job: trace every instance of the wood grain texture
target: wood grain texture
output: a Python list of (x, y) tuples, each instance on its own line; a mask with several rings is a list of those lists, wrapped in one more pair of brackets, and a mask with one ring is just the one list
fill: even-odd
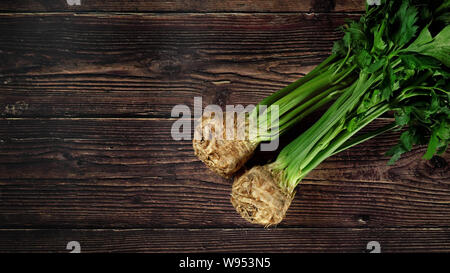
[[(19, 119), (0, 119), (0, 221), (3, 227), (120, 227), (124, 228), (147, 227), (247, 227), (251, 226), (238, 216), (229, 202), (231, 180), (222, 179), (211, 173), (194, 157), (190, 141), (173, 141), (170, 134), (173, 119), (132, 118), (128, 119), (69, 119), (65, 118), (43, 119)], [(386, 166), (387, 158), (382, 155), (399, 137), (399, 133), (391, 133), (328, 159), (304, 180), (284, 222), (280, 227), (408, 227), (422, 226), (443, 227), (450, 226), (450, 178), (448, 170), (448, 153), (429, 163), (420, 159), (425, 149), (416, 149), (407, 155), (394, 166)], [(376, 128), (390, 120), (381, 120), (372, 124), (368, 129)]]
[(80, 244), (82, 253), (99, 252), (146, 252), (150, 253), (173, 252), (185, 253), (212, 252), (230, 253), (249, 252), (255, 253), (276, 252), (292, 252), (296, 253), (307, 252), (352, 252), (361, 253), (366, 252), (367, 243), (374, 240), (379, 242), (383, 253), (394, 252), (450, 252), (450, 228), (403, 228), (381, 229), (305, 228), (269, 229), (166, 229), (90, 230), (0, 230), (0, 253), (7, 249), (16, 252), (60, 252), (67, 253), (66, 246), (69, 241), (77, 240)]
[(81, 5), (77, 5), (74, 0), (2, 0), (0, 3), (0, 11), (32, 12), (69, 11), (93, 11), (97, 12), (101, 11), (140, 12), (360, 12), (364, 10), (365, 0), (262, 0), (252, 1), (244, 0), (230, 0), (226, 1), (214, 0), (171, 0), (167, 1), (159, 0), (138, 1), (132, 0), (79, 0)]
[(192, 108), (194, 96), (202, 96), (204, 105), (213, 104), (253, 104), (303, 75), (329, 55), (333, 42), (341, 36), (336, 29), (345, 19), (358, 17), (338, 14), (310, 15), (302, 14), (176, 14), (130, 15), (52, 14), (48, 15), (10, 14), (0, 14), (0, 115), (4, 117), (80, 117), (137, 117), (169, 117), (173, 105), (184, 104)]
[[(380, 241), (383, 252), (450, 251), (450, 178), (447, 153), (428, 162), (420, 159), (425, 148), (416, 148), (393, 166), (388, 166), (384, 152), (398, 140), (399, 132), (393, 132), (365, 143), (326, 160), (303, 181), (284, 222), (274, 229), (266, 230), (249, 224), (238, 216), (229, 201), (231, 180), (222, 179), (211, 173), (194, 157), (190, 141), (174, 141), (170, 136), (172, 107), (178, 103), (193, 107), (193, 96), (201, 96), (204, 104), (252, 104), (308, 72), (329, 54), (332, 44), (341, 35), (335, 29), (347, 19), (357, 19), (365, 1), (338, 0), (334, 1), (245, 1), (241, 0), (219, 1), (171, 1), (81, 0), (81, 6), (69, 6), (66, 0), (7, 0), (0, 2), (0, 158), (0, 252), (66, 252), (67, 241), (78, 240), (86, 252), (364, 252), (368, 241)], [(276, 153), (259, 153), (247, 165), (263, 164), (274, 157)], [(366, 129), (372, 129), (388, 123), (391, 119), (379, 119)], [(296, 134), (292, 133), (283, 138), (282, 146)], [(303, 130), (308, 126), (306, 121), (297, 130)]]

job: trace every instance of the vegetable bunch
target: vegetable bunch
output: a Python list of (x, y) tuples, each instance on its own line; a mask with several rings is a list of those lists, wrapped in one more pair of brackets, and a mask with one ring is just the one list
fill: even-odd
[[(256, 166), (235, 179), (232, 189), (231, 202), (239, 213), (248, 221), (266, 226), (277, 224), (283, 219), (295, 193), (295, 189), (304, 177), (328, 157), (381, 133), (395, 128), (404, 130), (400, 137), (399, 143), (387, 152), (391, 159), (388, 164), (393, 164), (405, 152), (411, 150), (414, 145), (428, 144), (428, 148), (423, 158), (428, 160), (435, 154), (443, 153), (447, 148), (450, 137), (449, 81), (450, 53), (450, 0), (433, 1), (383, 0), (380, 5), (367, 7), (366, 12), (358, 22), (349, 22), (342, 27), (344, 37), (334, 45), (332, 55), (325, 62), (325, 68), (330, 60), (336, 60), (325, 73), (330, 79), (327, 84), (338, 82), (327, 90), (321, 90), (320, 94), (331, 94), (337, 91), (337, 98), (319, 120), (282, 150), (274, 162), (264, 166)], [(364, 135), (355, 137), (358, 132), (373, 120), (390, 111), (395, 113), (395, 123)], [(299, 93), (294, 91), (284, 96), (290, 100), (295, 100)], [(296, 116), (295, 111), (290, 110), (289, 114)], [(344, 78), (345, 84), (339, 85), (341, 79)]]
[(205, 112), (195, 130), (193, 144), (194, 151), (198, 158), (204, 162), (211, 170), (224, 177), (229, 177), (241, 168), (251, 156), (260, 142), (274, 140), (290, 128), (315, 111), (328, 104), (341, 94), (345, 88), (353, 82), (355, 77), (352, 73), (357, 67), (346, 65), (344, 57), (334, 54), (328, 58), (305, 76), (261, 101), (250, 113), (242, 112), (239, 116), (232, 114), (230, 119), (223, 116), (208, 112)]

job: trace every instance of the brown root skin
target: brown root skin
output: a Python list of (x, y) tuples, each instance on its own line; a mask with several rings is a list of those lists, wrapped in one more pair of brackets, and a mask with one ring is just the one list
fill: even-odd
[[(236, 172), (249, 160), (257, 146), (257, 144), (249, 141), (247, 135), (240, 140), (235, 132), (234, 139), (228, 140), (226, 138), (226, 120), (224, 117), (222, 122), (205, 113), (195, 129), (193, 144), (195, 155), (203, 162), (207, 165), (207, 167), (216, 173), (226, 178), (230, 177)], [(242, 124), (238, 124), (238, 119), (235, 119), (235, 131), (236, 133), (241, 126), (246, 126), (246, 123)], [(215, 133), (219, 128), (222, 129), (222, 138), (215, 136)]]
[(236, 210), (243, 218), (252, 223), (262, 225), (266, 227), (278, 224), (283, 220), (295, 194), (284, 191), (279, 187), (279, 180), (280, 174), (273, 171), (268, 164), (264, 166), (256, 166), (247, 171), (239, 177), (235, 178), (232, 188), (231, 201)]

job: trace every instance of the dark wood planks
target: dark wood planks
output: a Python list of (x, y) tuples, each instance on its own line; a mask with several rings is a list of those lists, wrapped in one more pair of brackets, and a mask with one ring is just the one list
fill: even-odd
[(358, 253), (368, 252), (367, 245), (370, 241), (380, 242), (381, 252), (450, 252), (450, 230), (446, 228), (396, 228), (386, 229), (308, 228), (280, 228), (267, 230), (261, 229), (149, 229), (105, 230), (101, 229), (89, 230), (47, 230), (0, 230), (0, 252), (10, 251), (15, 252), (69, 252), (66, 248), (67, 242), (76, 241), (80, 243), (82, 253), (97, 252), (178, 252), (182, 253), (197, 252), (221, 252), (225, 253), (250, 252), (256, 253), (273, 252), (354, 252)]
[(76, 14), (57, 13), (53, 14), (0, 14), (0, 116), (7, 117), (120, 117), (169, 117), (173, 105), (184, 104), (192, 107), (194, 96), (202, 96), (204, 105), (211, 104), (253, 104), (306, 73), (330, 54), (332, 43), (341, 36), (336, 29), (345, 19), (358, 17), (339, 14), (308, 15), (304, 14), (152, 14), (148, 15)]
[[(190, 141), (175, 141), (171, 139), (170, 130), (175, 119), (132, 118), (128, 119), (66, 119), (11, 119), (0, 120), (0, 221), (2, 227), (70, 227), (74, 228), (101, 227), (198, 227), (244, 227), (251, 226), (238, 216), (229, 202), (231, 180), (222, 179), (208, 171), (193, 155)], [(443, 227), (450, 226), (450, 180), (447, 163), (450, 159), (448, 153), (430, 162), (419, 159), (425, 149), (415, 149), (394, 166), (386, 166), (387, 158), (382, 154), (398, 140), (399, 133), (391, 133), (381, 138), (375, 139), (329, 159), (322, 164), (304, 180), (282, 227), (391, 227), (395, 226), (408, 227), (422, 226)], [(374, 123), (371, 128), (384, 124), (390, 120), (381, 120)]]
[[(170, 139), (170, 110), (177, 103), (192, 105), (193, 96), (202, 96), (205, 104), (251, 104), (307, 72), (328, 54), (332, 44), (340, 35), (334, 30), (347, 18), (357, 18), (362, 8), (364, 1), (239, 1), (169, 1), (81, 0), (81, 6), (69, 6), (65, 0), (43, 1), (35, 0), (9, 1), (0, 1), (0, 28), (0, 207), (0, 252), (66, 252), (67, 241), (81, 241), (83, 252), (203, 252), (207, 251), (226, 252), (364, 252), (368, 241), (379, 240), (383, 252), (449, 251), (450, 179), (448, 169), (448, 153), (429, 162), (419, 160), (424, 149), (415, 149), (395, 166), (386, 166), (385, 150), (396, 141), (399, 133), (392, 133), (328, 159), (304, 181), (284, 222), (276, 230), (253, 229), (236, 214), (228, 199), (231, 181), (212, 175), (193, 155), (189, 141), (176, 142)], [(269, 156), (249, 163), (264, 162)], [(384, 124), (388, 120), (381, 120), (373, 125)], [(114, 14), (115, 10), (132, 14)], [(205, 14), (185, 12), (213, 12)]]
[(40, 0), (4, 0), (0, 2), (0, 11), (32, 12), (71, 11), (100, 11), (141, 12), (355, 12), (359, 12), (364, 10), (365, 1), (361, 0), (354, 1), (350, 0), (288, 0), (284, 1), (278, 0), (259, 0), (255, 1), (241, 0), (230, 0), (226, 1), (216, 0), (171, 0), (167, 1), (159, 0), (143, 1), (121, 0), (48, 0), (44, 1)]

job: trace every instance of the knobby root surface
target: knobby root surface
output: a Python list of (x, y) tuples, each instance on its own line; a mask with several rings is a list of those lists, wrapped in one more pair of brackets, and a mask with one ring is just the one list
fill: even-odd
[[(243, 166), (252, 156), (257, 146), (256, 143), (249, 141), (248, 134), (248, 122), (245, 118), (242, 123), (235, 117), (233, 126), (235, 134), (228, 140), (226, 134), (226, 118), (217, 119), (206, 113), (205, 113), (195, 129), (194, 135), (193, 146), (195, 154), (200, 160), (206, 164), (209, 169), (224, 177), (229, 178)], [(238, 132), (245, 132), (239, 135)]]
[(279, 187), (279, 179), (281, 174), (272, 170), (268, 164), (264, 166), (256, 166), (245, 172), (242, 176), (235, 178), (232, 188), (231, 202), (240, 215), (249, 222), (262, 225), (266, 227), (278, 224), (283, 220), (295, 194), (284, 191)]

